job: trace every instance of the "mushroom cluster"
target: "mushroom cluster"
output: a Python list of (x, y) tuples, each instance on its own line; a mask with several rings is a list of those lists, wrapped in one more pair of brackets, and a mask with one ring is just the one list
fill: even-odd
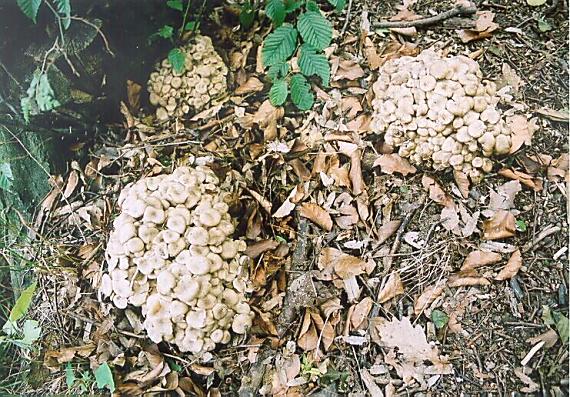
[(231, 239), (235, 228), (224, 199), (226, 193), (220, 188), (218, 179), (211, 169), (205, 166), (179, 167), (171, 174), (144, 178), (123, 188), (118, 200), (122, 213), (114, 220), (105, 255), (108, 268), (101, 278), (101, 294), (111, 298), (116, 307), (124, 309), (129, 305), (141, 308), (144, 327), (150, 339), (156, 343), (164, 341), (177, 345), (180, 350), (198, 355), (214, 349), (217, 344), (227, 344), (231, 338), (230, 329), (237, 334), (244, 334), (252, 322), (253, 314), (245, 298), (247, 290), (244, 264), (247, 259), (242, 253), (246, 247), (245, 241)]
[(373, 86), (375, 97), (372, 103), (374, 110), (372, 128), (375, 133), (384, 133), (385, 142), (398, 148), (398, 155), (409, 159), (412, 164), (440, 170), (451, 167), (470, 176), (473, 181), (480, 181), (484, 172), (490, 172), (493, 166), (490, 156), (509, 153), (511, 145), (511, 132), (497, 107), (500, 98), (496, 95), (496, 86), (493, 82), (484, 80), (477, 61), (465, 56), (456, 56), (444, 58), (430, 50), (424, 50), (416, 57), (405, 56), (386, 62), (381, 69), (379, 77)]
[(156, 71), (151, 74), (148, 82), (149, 100), (152, 105), (157, 106), (156, 115), (158, 120), (163, 121), (172, 116), (182, 117), (192, 111), (197, 112), (203, 109), (211, 102), (224, 95), (227, 89), (226, 85), (227, 67), (215, 50), (209, 37), (203, 36), (197, 36), (179, 50), (185, 55), (185, 66), (184, 71), (180, 73), (173, 69), (171, 63), (167, 58), (163, 60)]

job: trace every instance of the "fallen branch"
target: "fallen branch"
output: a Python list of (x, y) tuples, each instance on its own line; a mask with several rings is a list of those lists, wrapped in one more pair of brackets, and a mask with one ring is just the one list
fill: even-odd
[(477, 8), (473, 6), (458, 6), (435, 16), (409, 21), (383, 21), (372, 24), (374, 28), (399, 28), (420, 27), (432, 25), (442, 21), (453, 17), (471, 15), (476, 13)]
[(529, 251), (539, 244), (539, 243), (547, 237), (555, 233), (557, 233), (562, 229), (558, 226), (549, 226), (543, 230), (537, 235), (535, 239), (528, 243), (523, 247), (522, 252), (525, 253)]

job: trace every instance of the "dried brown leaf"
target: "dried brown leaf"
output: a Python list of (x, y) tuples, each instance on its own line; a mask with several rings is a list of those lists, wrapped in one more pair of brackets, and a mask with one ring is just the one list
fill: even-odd
[(422, 184), (425, 189), (429, 191), (429, 198), (437, 203), (446, 207), (454, 207), (455, 205), (452, 198), (445, 192), (438, 182), (434, 181), (436, 180), (424, 174), (422, 178)]
[(353, 329), (357, 329), (364, 321), (367, 317), (373, 305), (373, 300), (369, 297), (365, 297), (367, 298), (362, 299), (359, 303), (355, 305), (350, 318), (350, 321)]
[(384, 395), (380, 387), (375, 382), (374, 378), (366, 368), (362, 368), (360, 371), (360, 375), (363, 382), (371, 397), (383, 397)]
[(557, 182), (561, 179), (566, 181), (570, 181), (569, 172), (569, 157), (567, 153), (562, 153), (558, 159), (553, 160), (551, 164), (547, 170), (547, 176), (549, 181)]
[(543, 188), (542, 180), (535, 178), (528, 174), (518, 171), (506, 168), (504, 168), (500, 170), (499, 169), (498, 174), (507, 178), (519, 181), (521, 183), (537, 192), (541, 191)]
[(414, 314), (418, 315), (432, 304), (444, 291), (446, 280), (444, 280), (437, 283), (426, 288), (415, 301), (414, 306)]
[(475, 269), (479, 267), (485, 266), (499, 262), (501, 259), (501, 255), (497, 253), (477, 250), (469, 253), (461, 266), (460, 270), (463, 271), (471, 269)]
[(127, 96), (129, 107), (132, 112), (136, 114), (138, 112), (140, 105), (140, 97), (142, 86), (134, 81), (127, 80)]
[(453, 173), (455, 181), (463, 198), (468, 198), (470, 187), (470, 183), (468, 177), (464, 172), (455, 170), (454, 169)]
[(247, 249), (243, 253), (251, 258), (255, 258), (262, 254), (262, 253), (276, 249), (279, 245), (279, 242), (272, 240), (261, 240), (248, 245)]
[(487, 240), (493, 240), (511, 237), (515, 235), (516, 227), (515, 223), (516, 221), (514, 215), (508, 211), (504, 210), (498, 210), (490, 219), (483, 222), (483, 238)]
[(315, 350), (318, 346), (318, 336), (316, 328), (311, 319), (311, 316), (309, 310), (306, 310), (304, 317), (303, 322), (297, 343), (299, 347), (305, 351), (310, 351)]
[(398, 229), (401, 223), (401, 220), (391, 220), (393, 221), (388, 221), (379, 228), (377, 234), (377, 239), (376, 243), (379, 245), (383, 243), (391, 237)]
[(393, 174), (395, 172), (399, 173), (405, 176), (411, 173), (416, 173), (416, 168), (409, 163), (408, 160), (401, 157), (397, 154), (380, 154), (375, 160), (372, 167), (380, 166), (382, 172), (389, 174)]
[(534, 337), (526, 339), (527, 343), (534, 345), (541, 342), (545, 342), (544, 343), (545, 348), (549, 348), (554, 346), (558, 340), (560, 338), (559, 337), (556, 331), (552, 329), (549, 329), (549, 330), (545, 332)]
[(364, 44), (364, 54), (366, 58), (370, 70), (375, 70), (379, 68), (382, 64), (382, 60), (377, 51), (376, 47), (370, 38), (366, 37)]
[(262, 91), (264, 87), (264, 85), (257, 77), (253, 76), (251, 76), (242, 84), (237, 88), (236, 87), (235, 94), (238, 95), (242, 95)]
[(525, 144), (530, 147), (534, 133), (538, 128), (535, 117), (529, 120), (526, 116), (520, 115), (515, 115), (513, 116), (507, 117), (506, 121), (511, 131), (511, 147), (510, 152), (511, 154), (515, 152)]
[(310, 220), (322, 228), (327, 231), (331, 231), (333, 224), (332, 220), (328, 212), (316, 203), (303, 203), (299, 209), (299, 215)]
[(379, 293), (377, 299), (379, 303), (383, 303), (395, 297), (404, 293), (404, 286), (401, 280), (400, 276), (398, 272), (392, 272), (389, 277), (386, 283), (382, 289)]
[(364, 71), (360, 65), (356, 62), (351, 60), (340, 60), (338, 64), (338, 68), (332, 80), (335, 81), (346, 79), (347, 80), (355, 80), (364, 76)]
[(78, 184), (79, 180), (79, 174), (76, 170), (72, 170), (69, 176), (63, 193), (63, 197), (66, 199), (70, 197), (72, 195), (76, 188)]
[(499, 273), (495, 278), (495, 280), (503, 281), (511, 278), (516, 275), (522, 266), (522, 256), (521, 252), (518, 248), (511, 256), (505, 266)]
[(447, 284), (448, 287), (452, 288), (454, 287), (467, 286), (490, 285), (490, 282), (486, 278), (479, 275), (476, 271), (472, 270), (462, 271), (458, 273), (452, 274), (449, 278)]
[(546, 117), (551, 120), (555, 121), (566, 122), (568, 123), (570, 121), (569, 117), (569, 113), (567, 110), (565, 111), (554, 110), (546, 107), (536, 110), (536, 113), (538, 113)]
[(517, 193), (522, 190), (521, 183), (517, 180), (509, 181), (498, 187), (497, 192), (490, 190), (490, 199), (488, 207), (491, 212), (502, 210), (508, 210), (514, 207), (514, 203)]
[(272, 216), (276, 218), (282, 218), (289, 215), (294, 209), (296, 205), (293, 201), (293, 200), (297, 194), (298, 188), (298, 186), (295, 186), (291, 191), (288, 196), (286, 200), (283, 203)]

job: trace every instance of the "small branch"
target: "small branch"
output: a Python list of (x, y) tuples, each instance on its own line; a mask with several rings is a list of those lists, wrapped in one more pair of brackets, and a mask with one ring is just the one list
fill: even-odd
[(471, 6), (468, 7), (464, 6), (457, 6), (455, 8), (434, 16), (411, 21), (383, 21), (373, 24), (373, 28), (399, 28), (420, 27), (432, 25), (447, 19), (458, 16), (463, 16), (475, 14), (478, 8)]
[(107, 39), (105, 35), (97, 25), (86, 19), (80, 17), (72, 16), (71, 15), (70, 19), (80, 21), (95, 29), (96, 31), (101, 37), (104, 43), (107, 52), (113, 57), (115, 57), (115, 55), (111, 50)]
[(525, 253), (529, 251), (536, 246), (543, 240), (547, 237), (553, 234), (557, 233), (562, 229), (558, 226), (549, 226), (540, 232), (534, 240), (528, 243), (523, 247), (522, 252)]
[(349, 0), (349, 1), (346, 18), (341, 32), (340, 35), (340, 37), (342, 37), (346, 31), (349, 23), (350, 22), (351, 12), (353, 1), (354, 0)]

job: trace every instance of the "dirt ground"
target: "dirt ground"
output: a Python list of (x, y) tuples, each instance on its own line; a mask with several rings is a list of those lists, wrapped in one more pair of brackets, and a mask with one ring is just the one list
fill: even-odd
[[(336, 71), (357, 77), (334, 78), (330, 88), (319, 91), (314, 109), (304, 114), (286, 106), (284, 113), (261, 111), (267, 90), (231, 96), (216, 113), (185, 123), (152, 124), (144, 117), (152, 111), (142, 94), (143, 111), (124, 108), (125, 121), (100, 134), (86, 162), (75, 162), (61, 181), (61, 190), (74, 183), (64, 201), (55, 189), (35, 226), (42, 234), (42, 243), (33, 246), (41, 287), (32, 312), (44, 328), (40, 351), (33, 353), (27, 392), (37, 395), (80, 394), (80, 385), (65, 386), (66, 365), (79, 373), (106, 361), (112, 366), (118, 395), (140, 395), (144, 391), (173, 396), (174, 390), (183, 390), (187, 395), (372, 396), (388, 395), (568, 395), (568, 167), (540, 163), (546, 154), (553, 161), (568, 153), (568, 6), (563, 0), (532, 8), (524, 0), (477, 2), (478, 10), (492, 13), (497, 27), (484, 38), (464, 43), (458, 30), (474, 27), (468, 17), (445, 20), (403, 35), (373, 26), (399, 13), (401, 1), (351, 0), (342, 14), (330, 13), (336, 33), (332, 58), (353, 69)], [(236, 234), (244, 238), (253, 258), (248, 272), (253, 288), (250, 301), (257, 316), (249, 334), (216, 351), (210, 361), (202, 363), (164, 343), (156, 346), (136, 331), (121, 311), (98, 297), (104, 251), (121, 187), (142, 176), (167, 172), (202, 155), (214, 158), (214, 172), (229, 179), (234, 189), (229, 208), (238, 221)], [(418, 169), (406, 175), (383, 173), (373, 163), (384, 149), (380, 136), (357, 131), (371, 114), (370, 89), (379, 72), (370, 66), (362, 26), (370, 22), (368, 38), (382, 59), (429, 48), (451, 55), (471, 55), (478, 61), (485, 78), (517, 86), (509, 107), (537, 124), (531, 141), (513, 154), (499, 158), (480, 184), (469, 184), (465, 197), (453, 173)], [(258, 24), (248, 33), (213, 23), (209, 31), (223, 59), (230, 64), (230, 91), (244, 85), (250, 77), (264, 78), (256, 69), (256, 49), (269, 24)], [(520, 191), (512, 193), (517, 229), (513, 237), (491, 240), (484, 238), (484, 222), (492, 194), (519, 180)], [(301, 201), (327, 207), (334, 220), (329, 232), (292, 210), (282, 218), (273, 217), (295, 187), (305, 190)], [(442, 200), (433, 189), (475, 218), (475, 229), (466, 235), (456, 235), (442, 224)], [(348, 255), (364, 269), (355, 276), (358, 291), (351, 297), (345, 280), (326, 273), (334, 255)], [(432, 16), (453, 8), (454, 1), (409, 1), (408, 15)], [(468, 254), (478, 250), (495, 252), (499, 259), (466, 275), (460, 272)], [(512, 277), (499, 281), (494, 278), (520, 251), (523, 265)], [(434, 287), (440, 288), (426, 307), (416, 310), (420, 296)], [(212, 21), (232, 21), (232, 7), (220, 7)], [(427, 355), (411, 362), (404, 355), (406, 343)], [(357, 164), (363, 170), (359, 195), (352, 173)], [(566, 320), (566, 341), (557, 323), (560, 315)], [(502, 168), (520, 172), (518, 179), (505, 177)], [(447, 317), (441, 328), (435, 325), (434, 314)], [(464, 276), (470, 279), (455, 286), (448, 282)], [(334, 181), (327, 186), (316, 168)], [(96, 390), (92, 381), (85, 381), (87, 389)], [(239, 53), (244, 61), (234, 64)], [(286, 148), (269, 143), (276, 140)]]

